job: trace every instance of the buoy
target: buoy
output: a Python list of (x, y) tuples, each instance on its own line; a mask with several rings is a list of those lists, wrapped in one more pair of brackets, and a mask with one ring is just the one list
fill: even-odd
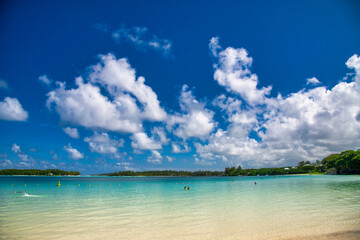
[(98, 185), (101, 186), (101, 184)]
[(26, 183), (24, 186), (26, 187)]
[(235, 181), (233, 178), (233, 183)]
[(77, 185), (80, 186), (80, 184)]
[(11, 185), (14, 186), (14, 184)]
[(111, 186), (111, 184), (108, 185)]
[(57, 186), (60, 187), (60, 182), (59, 180)]
[(39, 186), (39, 184), (36, 185)]
[(119, 186), (121, 185), (119, 184), (118, 184)]
[(91, 184), (88, 185), (91, 186)]

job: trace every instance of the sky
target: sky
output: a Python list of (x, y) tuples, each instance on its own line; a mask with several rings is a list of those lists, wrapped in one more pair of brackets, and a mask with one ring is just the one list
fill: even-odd
[(360, 2), (348, 0), (308, 1), (139, 1), (5, 1), (0, 2), (0, 169), (15, 168), (54, 168), (80, 171), (83, 175), (128, 170), (222, 170), (226, 167), (240, 165), (244, 168), (295, 166), (299, 161), (314, 161), (322, 159), (330, 154), (360, 147)]

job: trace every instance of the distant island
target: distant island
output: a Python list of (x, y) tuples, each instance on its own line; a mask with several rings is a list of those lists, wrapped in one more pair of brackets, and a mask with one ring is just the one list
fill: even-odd
[(80, 172), (76, 171), (67, 171), (56, 169), (38, 170), (40, 169), (3, 169), (5, 170), (0, 170), (0, 175), (29, 175), (48, 176), (57, 176), (76, 175), (80, 175)]
[(244, 169), (240, 166), (236, 167), (228, 167), (223, 171), (197, 171), (193, 172), (187, 171), (175, 171), (171, 170), (159, 171), (141, 171), (137, 172), (133, 171), (120, 171), (112, 173), (99, 174), (103, 176), (255, 176), (276, 175), (299, 174), (360, 174), (360, 149), (356, 151), (351, 150), (345, 151), (339, 154), (333, 154), (325, 158), (321, 161), (317, 160), (314, 164), (309, 161), (301, 161), (295, 166), (272, 168), (248, 169)]
[[(257, 176), (276, 175), (299, 174), (360, 174), (360, 149), (355, 151), (351, 150), (345, 151), (338, 154), (332, 154), (326, 157), (321, 161), (317, 160), (314, 164), (309, 161), (301, 161), (295, 166), (271, 168), (249, 169), (244, 169), (240, 166), (236, 167), (226, 167), (224, 171), (179, 171), (171, 170), (149, 171), (120, 171), (112, 173), (97, 174), (96, 176), (166, 176), (183, 177), (187, 176), (191, 177), (198, 176)], [(51, 176), (80, 175), (80, 172), (76, 171), (67, 171), (56, 169), (38, 170), (40, 169), (5, 169), (0, 171), (0, 175), (28, 175)]]

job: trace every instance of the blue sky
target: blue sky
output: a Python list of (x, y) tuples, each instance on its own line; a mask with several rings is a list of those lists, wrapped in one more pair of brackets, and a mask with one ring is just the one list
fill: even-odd
[(170, 1), (61, 1), (2, 1), (0, 11), (0, 168), (58, 168), (68, 170), (78, 170), (85, 174), (131, 170), (175, 169), (194, 170), (202, 169), (221, 170), (227, 166), (257, 167), (293, 165), (302, 160), (316, 161), (331, 153), (360, 148), (360, 4), (356, 1), (187, 1), (180, 2)]

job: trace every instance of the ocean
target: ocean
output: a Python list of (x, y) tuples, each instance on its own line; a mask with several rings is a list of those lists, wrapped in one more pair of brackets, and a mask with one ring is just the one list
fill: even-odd
[[(273, 239), (306, 238), (320, 235), (360, 230), (360, 175), (349, 176), (300, 175), (294, 176), (222, 177), (101, 177), (89, 176), (67, 177), (21, 176), (0, 176), (0, 239), (164, 239)], [(189, 186), (189, 190), (184, 190), (185, 186)], [(60, 187), (56, 186), (60, 180)]]

